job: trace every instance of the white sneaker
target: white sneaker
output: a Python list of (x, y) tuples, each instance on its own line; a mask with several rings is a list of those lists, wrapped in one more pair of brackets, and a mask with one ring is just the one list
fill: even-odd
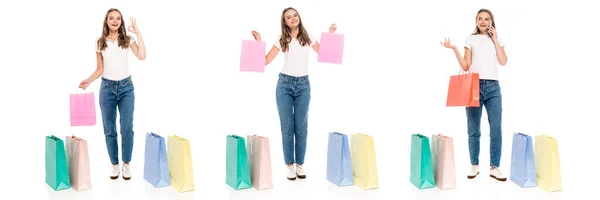
[(123, 164), (122, 171), (123, 171), (123, 175), (122, 176), (124, 180), (129, 180), (131, 177), (131, 173), (130, 169), (129, 164)]
[(117, 179), (119, 176), (120, 171), (118, 163), (117, 165), (112, 165), (111, 168), (110, 178), (113, 179)]
[(293, 165), (289, 165), (291, 166), (286, 166), (288, 171), (287, 172), (287, 179), (290, 180), (295, 180), (296, 178), (296, 171)]
[(472, 179), (476, 177), (479, 173), (479, 170), (478, 165), (472, 165), (468, 175), (467, 176), (468, 179)]
[(490, 177), (495, 178), (497, 180), (502, 181), (506, 181), (507, 179), (499, 169), (495, 167), (492, 167), (490, 170)]
[(306, 174), (302, 166), (303, 165), (296, 165), (296, 174), (299, 179), (304, 179), (306, 178)]

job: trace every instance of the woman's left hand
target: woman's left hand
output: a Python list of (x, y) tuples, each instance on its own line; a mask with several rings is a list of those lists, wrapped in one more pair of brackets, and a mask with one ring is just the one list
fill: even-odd
[(335, 32), (337, 29), (337, 27), (335, 23), (333, 24), (329, 27), (329, 33), (335, 33)]
[(131, 24), (128, 28), (128, 32), (129, 31), (135, 34), (138, 34), (138, 28), (136, 23), (136, 19), (133, 17), (131, 17), (130, 20), (131, 20)]

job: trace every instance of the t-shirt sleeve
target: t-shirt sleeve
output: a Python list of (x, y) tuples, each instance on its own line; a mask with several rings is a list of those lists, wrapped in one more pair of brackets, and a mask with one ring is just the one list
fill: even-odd
[(501, 47), (505, 47), (505, 43), (502, 37), (498, 36), (498, 41)]
[(274, 42), (274, 46), (278, 48), (279, 49), (281, 49), (282, 48), (280, 42), (281, 36), (278, 36), (276, 40)]
[(129, 41), (130, 45), (134, 43), (135, 42), (137, 42), (137, 40), (136, 36), (131, 35), (127, 35), (130, 37), (130, 43)]
[(100, 38), (96, 38), (95, 43), (94, 47), (95, 45), (95, 51), (98, 52), (103, 52), (100, 50), (99, 49), (98, 43)]
[(472, 37), (470, 36), (465, 39), (464, 47), (470, 49), (471, 51), (472, 47)]
[(311, 39), (311, 44), (310, 45), (311, 47), (317, 43), (318, 42), (316, 38), (310, 33), (308, 33), (309, 37), (310, 41)]

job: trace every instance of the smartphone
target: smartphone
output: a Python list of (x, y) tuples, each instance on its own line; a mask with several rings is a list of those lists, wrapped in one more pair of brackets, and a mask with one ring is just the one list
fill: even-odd
[(492, 36), (492, 35), (489, 31), (489, 27), (493, 27), (492, 23), (493, 24), (492, 22), (494, 22), (490, 20), (490, 22), (488, 28), (488, 34), (491, 38)]

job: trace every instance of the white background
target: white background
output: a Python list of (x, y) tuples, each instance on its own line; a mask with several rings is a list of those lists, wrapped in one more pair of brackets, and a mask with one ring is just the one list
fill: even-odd
[[(279, 0), (243, 1), (100, 1), (5, 1), (1, 2), (0, 85), (1, 131), (5, 139), (2, 145), (3, 190), (40, 199), (96, 199), (135, 198), (204, 199), (211, 195), (218, 199), (306, 199), (320, 197), (343, 199), (389, 199), (401, 197), (419, 199), (543, 198), (568, 199), (579, 193), (592, 191), (597, 175), (597, 160), (588, 152), (598, 152), (594, 145), (598, 139), (598, 105), (596, 71), (599, 66), (598, 15), (591, 1), (384, 1), (378, 0), (360, 1), (283, 1)], [(443, 48), (438, 42), (449, 36), (459, 48), (474, 28), (476, 12), (481, 8), (491, 9), (495, 14), (498, 33), (507, 44), (508, 64), (501, 68), (501, 84), (503, 95), (503, 144), (501, 168), (509, 177), (512, 132), (522, 132), (535, 136), (543, 133), (557, 138), (559, 142), (564, 191), (549, 194), (538, 188), (523, 189), (509, 181), (501, 183), (489, 178), (487, 167), (482, 167), (481, 176), (471, 181), (465, 178), (469, 165), (465, 109), (445, 107), (448, 79), (458, 71), (458, 64), (451, 50)], [(289, 5), (297, 8), (307, 29), (318, 38), (332, 22), (338, 24), (338, 32), (346, 36), (343, 65), (316, 63), (316, 54), (311, 52), (310, 72), (312, 95), (309, 117), (308, 147), (305, 166), (308, 174), (307, 180), (291, 182), (286, 180), (275, 94), (276, 79), (283, 63), (284, 54), (279, 54), (264, 73), (239, 73), (240, 40), (250, 38), (251, 29), (260, 31), (269, 51), (279, 33), (281, 11)], [(103, 17), (110, 7), (120, 8), (129, 26), (129, 16), (135, 16), (147, 48), (147, 60), (139, 61), (131, 54), (130, 64), (136, 89), (135, 140), (132, 164), (133, 180), (108, 180), (109, 164), (98, 105), (98, 126), (70, 128), (69, 123), (69, 94), (77, 92), (77, 84), (94, 71), (96, 62), (94, 49), (95, 39), (100, 36)], [(325, 180), (327, 135), (331, 131), (368, 134), (374, 137), (377, 156), (380, 190), (364, 191), (352, 186), (339, 189)], [(191, 140), (196, 187), (196, 191), (180, 194), (170, 187), (155, 189), (143, 180), (143, 161), (145, 133), (150, 131), (166, 136), (176, 134)], [(275, 189), (263, 191), (249, 190), (235, 191), (225, 184), (225, 139), (227, 134), (259, 134), (270, 138)], [(418, 190), (410, 182), (410, 136), (415, 133), (430, 134), (442, 133), (455, 138), (458, 189), (446, 191), (436, 189)], [(53, 134), (62, 138), (72, 133), (89, 141), (93, 190), (77, 193), (73, 189), (54, 192), (44, 183), (44, 137)], [(481, 166), (489, 165), (489, 129), (485, 112), (482, 119)], [(87, 89), (98, 97), (99, 79)]]

